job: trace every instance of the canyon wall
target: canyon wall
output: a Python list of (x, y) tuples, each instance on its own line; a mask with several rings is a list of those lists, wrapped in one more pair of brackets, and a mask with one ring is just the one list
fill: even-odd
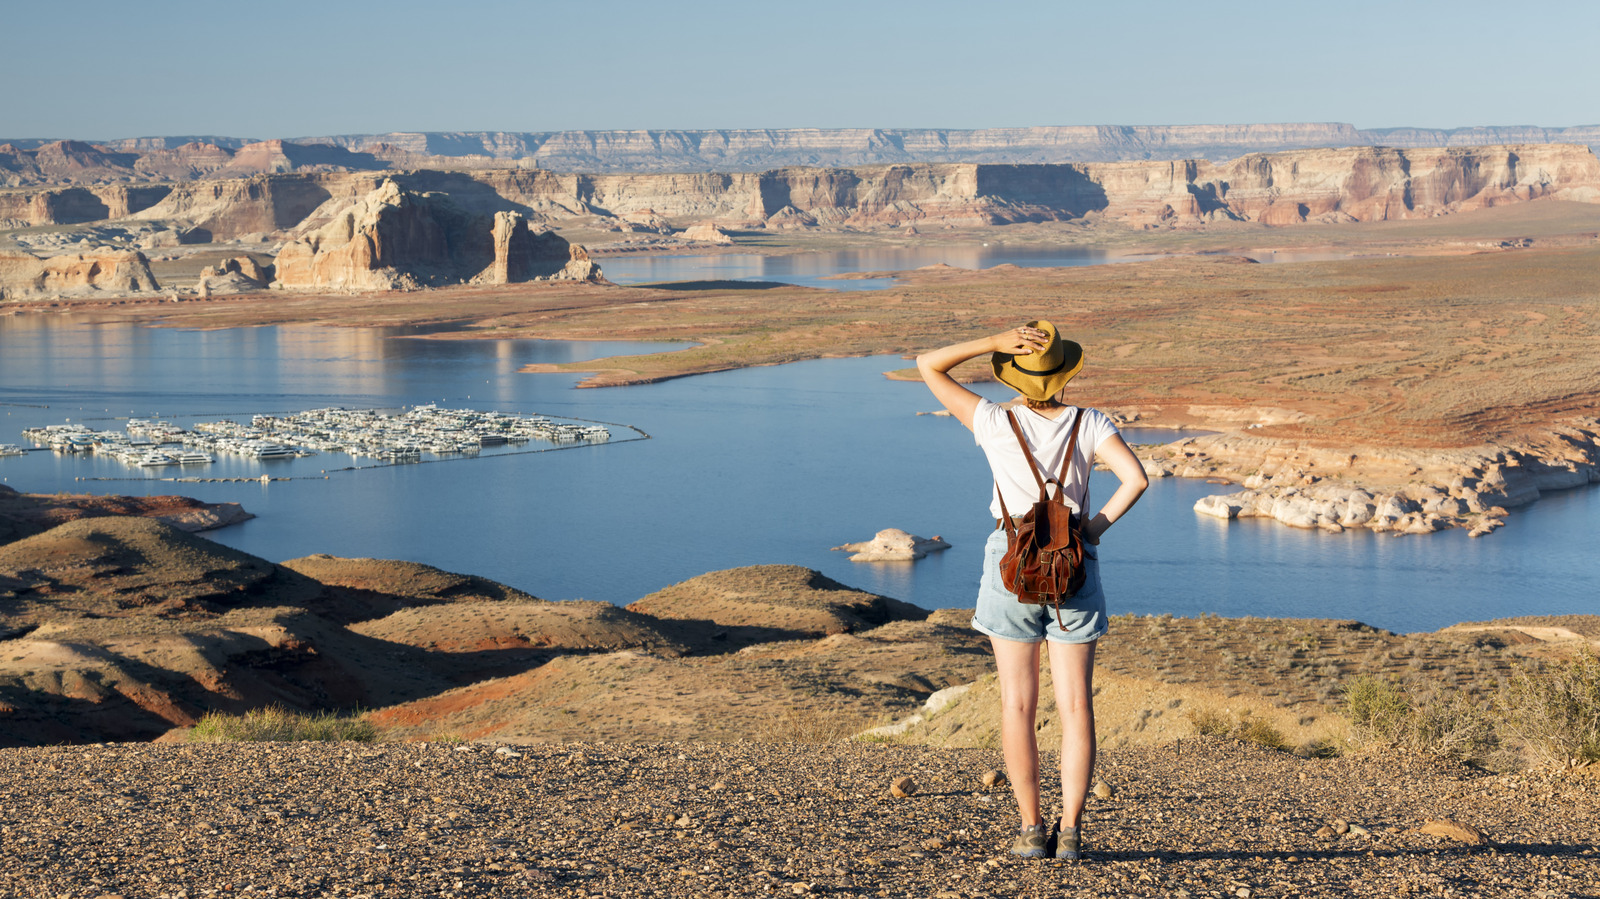
[[(1031, 165), (938, 164), (776, 169), (762, 172), (586, 174), (533, 170), (285, 173), (144, 187), (124, 184), (0, 192), (0, 217), (67, 224), (106, 216), (108, 233), (133, 227), (170, 233), (173, 243), (285, 242), (276, 261), (276, 286), (300, 289), (400, 289), (445, 283), (497, 283), (544, 278), (599, 278), (583, 249), (532, 225), (576, 224), (627, 231), (640, 221), (659, 231), (694, 225), (744, 229), (926, 225), (976, 226), (1082, 219), (1135, 228), (1197, 227), (1225, 221), (1281, 225), (1421, 218), (1541, 198), (1600, 204), (1600, 161), (1583, 145), (1535, 145), (1407, 150), (1365, 147), (1248, 155), (1218, 165), (1202, 160)], [(23, 251), (0, 277), (8, 296), (36, 296), (55, 290), (104, 289), (102, 282), (130, 291), (155, 289), (132, 261), (102, 263), (81, 255), (60, 256), (63, 274), (45, 273), (54, 262)], [(17, 246), (46, 245), (34, 235), (18, 235)]]
[[(923, 222), (971, 225), (1072, 219), (1095, 214), (1133, 224), (1194, 223), (1223, 219), (1281, 224), (1309, 221), (1369, 221), (1424, 217), (1496, 204), (1548, 197), (1600, 203), (1600, 161), (1585, 148), (1567, 144), (1407, 151), (1374, 147), (1251, 155), (1219, 165), (1201, 161), (1051, 165), (906, 165), (852, 168), (787, 168), (758, 173), (579, 175), (544, 172), (479, 172), (470, 179), (529, 215), (550, 222), (589, 215), (618, 217), (648, 213), (672, 219), (773, 226), (819, 225), (881, 226)], [(439, 180), (425, 172), (396, 179), (414, 189), (425, 189)]]
[(75, 224), (127, 217), (155, 205), (172, 190), (169, 185), (135, 185), (126, 183), (25, 191), (0, 192), (0, 228), (16, 228), (46, 225)]
[[(227, 240), (247, 235), (304, 234), (330, 222), (334, 214), (390, 181), (407, 192), (448, 195), (454, 204), (475, 214), (516, 213), (537, 224), (646, 217), (744, 227), (878, 226), (924, 223), (975, 225), (1076, 219), (1092, 215), (1138, 227), (1229, 220), (1285, 225), (1308, 221), (1371, 221), (1415, 218), (1543, 197), (1600, 203), (1600, 161), (1584, 147), (1572, 144), (1407, 150), (1365, 147), (1249, 155), (1217, 165), (1203, 160), (1042, 165), (927, 164), (836, 168), (787, 168), (745, 173), (571, 174), (545, 170), (425, 171), (397, 173), (289, 173), (236, 179), (192, 181), (161, 188), (161, 200), (131, 215), (131, 219), (166, 222), (191, 242)], [(34, 194), (26, 209), (44, 209)]]
[(1027, 164), (1202, 159), (1216, 161), (1248, 155), (1304, 149), (1379, 146), (1405, 149), (1569, 143), (1600, 149), (1600, 124), (1552, 128), (1526, 126), (1437, 129), (1401, 128), (1362, 130), (1343, 123), (1282, 123), (1276, 124), (1141, 126), (1059, 126), (983, 129), (771, 129), (524, 132), (427, 132), (309, 137), (286, 140), (249, 141), (233, 138), (144, 138), (98, 142), (19, 140), (0, 143), (0, 187), (124, 180), (177, 180), (297, 171), (536, 168), (567, 172), (755, 171), (794, 167), (845, 167), (917, 163)]
[(310, 174), (293, 173), (274, 176), (254, 176), (240, 179), (187, 181), (171, 187), (159, 202), (136, 213), (134, 219), (178, 223), (185, 243), (206, 243), (237, 238), (247, 234), (273, 233), (297, 227), (317, 209), (334, 197), (333, 189), (343, 189), (341, 196), (351, 200), (353, 189), (364, 193), (376, 186), (372, 178), (345, 186), (351, 177), (328, 178)]

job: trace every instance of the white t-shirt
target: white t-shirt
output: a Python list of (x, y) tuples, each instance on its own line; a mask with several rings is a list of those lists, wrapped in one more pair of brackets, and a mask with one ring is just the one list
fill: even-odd
[[(1012, 409), (1043, 478), (1059, 477), (1074, 419), (1083, 416), (1074, 458), (1065, 485), (1065, 502), (1079, 512), (1096, 450), (1105, 439), (1119, 433), (1114, 423), (1100, 411), (1088, 408), (1068, 409), (1053, 420), (1021, 405)], [(1015, 435), (1007, 421), (1005, 407), (986, 399), (981, 399), (973, 415), (973, 430), (976, 442), (984, 451), (997, 484), (1004, 496), (1006, 507), (1012, 516), (1024, 515), (1039, 498), (1039, 490)], [(991, 515), (997, 519), (1002, 517), (1000, 502), (997, 496), (991, 499)], [(1053, 485), (1049, 495), (1056, 495)]]

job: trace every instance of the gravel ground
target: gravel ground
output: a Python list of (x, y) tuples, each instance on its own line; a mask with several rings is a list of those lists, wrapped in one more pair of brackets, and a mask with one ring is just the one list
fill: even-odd
[[(1014, 823), (1009, 791), (981, 786), (982, 773), (999, 764), (997, 752), (851, 743), (823, 745), (731, 743), (391, 744), (121, 744), (0, 750), (0, 897), (416, 896), (730, 896), (823, 895), (956, 897), (1069, 895), (1191, 897), (1600, 896), (1600, 777), (1577, 775), (1495, 775), (1408, 759), (1307, 760), (1225, 740), (1195, 739), (1174, 746), (1104, 751), (1099, 769), (1113, 795), (1091, 800), (1086, 825), (1090, 859), (1081, 864), (1013, 860), (1005, 852)], [(1436, 817), (1479, 828), (1490, 842), (1480, 846), (1413, 831)], [(890, 796), (891, 781), (912, 777), (917, 789), (905, 799)]]

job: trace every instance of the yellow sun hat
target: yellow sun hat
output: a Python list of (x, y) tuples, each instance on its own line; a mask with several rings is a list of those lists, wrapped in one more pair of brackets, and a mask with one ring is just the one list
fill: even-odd
[(1048, 344), (1043, 351), (1022, 355), (1015, 355), (997, 352), (991, 355), (991, 365), (996, 378), (1030, 399), (1044, 401), (1056, 395), (1082, 368), (1084, 357), (1082, 346), (1073, 341), (1062, 339), (1053, 324), (1046, 320), (1029, 321), (1026, 326), (1044, 331), (1048, 334)]

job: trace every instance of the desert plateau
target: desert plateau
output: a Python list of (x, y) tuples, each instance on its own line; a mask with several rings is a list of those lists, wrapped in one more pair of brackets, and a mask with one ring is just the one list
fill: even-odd
[[(1094, 676), (1100, 753), (1083, 865), (1012, 860), (992, 652), (965, 608), (926, 609), (790, 564), (741, 565), (692, 577), (625, 603), (542, 599), (514, 585), (410, 561), (315, 554), (273, 562), (203, 536), (251, 517), (240, 505), (174, 497), (36, 493), (0, 488), (0, 897), (869, 896), (991, 897), (1050, 894), (1190, 897), (1600, 896), (1600, 619), (1590, 607), (1402, 634), (1341, 618), (1114, 616)], [(1215, 482), (1196, 513), (1333, 533), (1364, 529), (1416, 540), (1454, 528), (1487, 539), (1543, 495), (1600, 483), (1600, 129), (1443, 129), (1291, 125), (1092, 129), (401, 133), (290, 140), (11, 141), (0, 145), (0, 313), (205, 330), (296, 324), (414, 328), (426, 340), (654, 341), (663, 351), (521, 367), (519, 379), (568, 372), (597, 390), (815, 359), (898, 355), (883, 377), (911, 381), (915, 353), (1044, 317), (1086, 348), (1072, 397), (1131, 427), (1186, 431), (1180, 439), (1134, 447), (1149, 475)], [(731, 279), (613, 283), (612, 261), (679, 254), (783, 254), (972, 247), (1100, 250), (1127, 261), (1074, 267), (928, 267), (839, 273), (823, 288)], [(359, 725), (360, 739), (314, 742), (214, 737), (215, 730), (262, 714)], [(889, 529), (849, 551), (917, 558), (944, 543)], [(1052, 708), (1040, 708), (1040, 745), (1060, 739)], [(969, 383), (990, 379), (987, 364), (956, 370)]]

